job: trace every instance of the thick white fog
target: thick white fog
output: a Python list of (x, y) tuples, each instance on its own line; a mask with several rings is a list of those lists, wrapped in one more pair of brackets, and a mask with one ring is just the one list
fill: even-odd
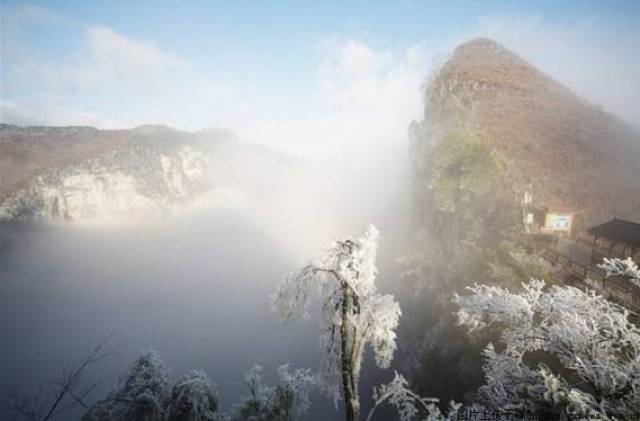
[[(228, 410), (245, 392), (243, 374), (254, 364), (264, 365), (267, 378), (273, 378), (278, 365), (290, 362), (293, 366), (318, 368), (319, 356), (317, 323), (312, 320), (284, 323), (271, 310), (270, 296), (287, 273), (318, 254), (334, 236), (357, 235), (369, 222), (378, 225), (383, 237), (379, 258), (381, 288), (388, 291), (401, 287), (395, 260), (403, 250), (407, 231), (409, 203), (406, 143), (400, 139), (395, 154), (372, 156), (354, 155), (346, 166), (321, 167), (302, 159), (285, 157), (281, 169), (237, 152), (222, 158), (213, 172), (217, 191), (213, 206), (192, 206), (170, 215), (138, 215), (116, 219), (34, 224), (3, 228), (0, 255), (0, 337), (4, 338), (0, 353), (0, 393), (5, 396), (13, 387), (32, 392), (57, 377), (62, 369), (75, 361), (111, 332), (118, 351), (88, 373), (100, 380), (100, 389), (107, 392), (132, 360), (144, 349), (156, 348), (177, 377), (193, 369), (205, 369), (218, 384), (221, 400)], [(328, 399), (320, 397), (311, 414), (316, 420), (336, 415)], [(366, 372), (363, 387), (370, 388), (378, 374)]]

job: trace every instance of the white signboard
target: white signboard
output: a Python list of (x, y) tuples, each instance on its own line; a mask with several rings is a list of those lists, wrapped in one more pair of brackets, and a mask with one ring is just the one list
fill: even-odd
[(573, 214), (565, 213), (549, 213), (546, 215), (544, 228), (546, 231), (561, 232), (565, 232), (569, 233), (571, 230), (573, 218)]

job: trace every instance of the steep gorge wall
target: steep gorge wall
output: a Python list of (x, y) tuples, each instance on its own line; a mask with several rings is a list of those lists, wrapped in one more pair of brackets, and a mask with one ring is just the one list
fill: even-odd
[(137, 212), (153, 212), (160, 213), (167, 210), (173, 205), (211, 187), (210, 177), (205, 171), (210, 160), (207, 155), (188, 146), (161, 151), (146, 147), (138, 147), (135, 151), (115, 151), (100, 158), (90, 159), (77, 164), (46, 170), (32, 179), (26, 188), (20, 189), (6, 199), (0, 206), (0, 220), (49, 219), (75, 220)]
[(225, 130), (212, 129), (195, 132), (183, 132), (164, 126), (145, 126), (124, 130), (100, 130), (89, 127), (24, 127), (0, 125), (0, 195), (0, 221), (33, 220), (78, 220), (148, 214), (163, 215), (184, 210), (231, 206), (244, 206), (248, 201), (263, 203), (282, 193), (292, 183), (294, 178), (304, 173), (306, 166), (297, 160), (262, 146), (238, 141), (232, 133)]
[(140, 212), (165, 213), (210, 191), (217, 176), (214, 171), (219, 161), (220, 150), (233, 148), (224, 145), (237, 143), (228, 132), (220, 131), (190, 133), (182, 132), (162, 126), (143, 126), (130, 130), (104, 131), (86, 127), (23, 127), (3, 125), (0, 130), (0, 145), (6, 153), (2, 172), (10, 180), (4, 183), (0, 200), (0, 221), (43, 219), (77, 220), (90, 218), (116, 216)]

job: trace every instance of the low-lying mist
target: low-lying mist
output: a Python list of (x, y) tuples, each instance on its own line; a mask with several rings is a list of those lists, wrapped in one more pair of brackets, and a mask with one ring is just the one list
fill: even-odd
[[(288, 271), (316, 256), (333, 236), (357, 235), (367, 223), (375, 223), (383, 233), (379, 258), (381, 289), (398, 290), (400, 281), (395, 261), (403, 247), (408, 221), (407, 162), (405, 144), (399, 141), (394, 154), (364, 159), (355, 155), (348, 166), (324, 166), (288, 158), (279, 170), (244, 156), (226, 157), (214, 172), (218, 201), (213, 207), (195, 207), (171, 216), (123, 219), (107, 224), (95, 221), (50, 224), (40, 223), (2, 228), (0, 243), (0, 338), (0, 394), (6, 396), (12, 388), (34, 393), (56, 378), (64, 368), (80, 358), (103, 338), (111, 333), (118, 352), (93, 367), (89, 375), (100, 380), (100, 393), (108, 391), (142, 350), (156, 348), (178, 378), (192, 369), (205, 369), (218, 385), (223, 409), (229, 409), (246, 392), (243, 375), (254, 364), (263, 365), (267, 379), (274, 378), (277, 366), (287, 363), (319, 369), (318, 326), (313, 320), (283, 323), (271, 309), (270, 296)], [(318, 397), (310, 415), (314, 420), (336, 417), (330, 400)], [(368, 372), (365, 366), (363, 390), (369, 390), (379, 372)]]

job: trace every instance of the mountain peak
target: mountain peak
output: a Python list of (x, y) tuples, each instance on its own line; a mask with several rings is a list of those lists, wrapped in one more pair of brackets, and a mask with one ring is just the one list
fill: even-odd
[(463, 51), (474, 51), (495, 52), (502, 51), (509, 52), (506, 48), (494, 40), (489, 38), (483, 37), (479, 37), (466, 42), (458, 46), (455, 50), (456, 52)]
[(132, 130), (137, 133), (148, 134), (154, 134), (164, 132), (175, 132), (176, 130), (166, 125), (160, 124), (146, 124), (145, 125), (135, 126)]
[(463, 86), (467, 88), (479, 89), (527, 91), (531, 90), (540, 89), (568, 92), (567, 88), (563, 86), (537, 69), (520, 56), (495, 41), (488, 38), (477, 38), (463, 44), (456, 48), (450, 58), (438, 74), (432, 85), (439, 88), (443, 85), (448, 86)]
[(534, 182), (535, 195), (543, 206), (560, 209), (565, 208), (585, 210), (583, 217), (585, 223), (595, 223), (617, 216), (633, 219), (639, 218), (640, 191), (636, 181), (639, 172), (640, 135), (612, 115), (606, 113), (575, 94), (568, 88), (536, 68), (521, 57), (495, 41), (479, 37), (457, 47), (449, 59), (432, 78), (426, 91), (425, 117), (437, 134), (465, 129), (474, 132), (500, 156), (506, 169), (506, 176), (515, 191)]

